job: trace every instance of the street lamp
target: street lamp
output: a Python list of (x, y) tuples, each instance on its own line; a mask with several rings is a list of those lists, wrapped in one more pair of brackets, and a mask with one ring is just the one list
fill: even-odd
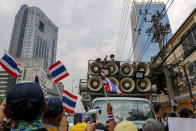
[(72, 79), (72, 92), (73, 94), (73, 90), (74, 86), (73, 88), (75, 80), (76, 79)]

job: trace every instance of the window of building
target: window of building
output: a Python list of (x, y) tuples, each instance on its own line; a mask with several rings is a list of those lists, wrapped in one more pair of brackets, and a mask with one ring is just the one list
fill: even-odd
[(42, 21), (39, 21), (39, 29), (43, 34), (45, 25)]
[(190, 77), (191, 76), (195, 76), (196, 74), (196, 61), (195, 61), (191, 63), (190, 63), (188, 68), (189, 70)]
[(183, 37), (184, 37), (184, 40), (182, 42), (183, 49), (185, 54), (191, 50), (191, 49), (195, 48), (196, 44), (196, 25), (193, 25), (193, 26), (190, 31), (186, 33)]

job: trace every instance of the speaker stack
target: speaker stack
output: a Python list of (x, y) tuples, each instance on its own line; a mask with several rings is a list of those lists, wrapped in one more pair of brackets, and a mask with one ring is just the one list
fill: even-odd
[(123, 63), (120, 67), (121, 76), (120, 85), (121, 90), (125, 93), (130, 93), (134, 91), (135, 87), (135, 83), (132, 76), (133, 76), (134, 69), (132, 65), (128, 63)]
[(151, 82), (149, 78), (150, 70), (149, 65), (143, 62), (141, 62), (137, 64), (136, 67), (136, 71), (143, 71), (144, 73), (144, 78), (142, 79), (136, 79), (136, 87), (139, 92), (144, 93), (149, 92), (151, 89)]
[[(139, 92), (140, 93), (145, 93), (151, 90), (151, 82), (149, 78), (150, 70), (149, 65), (143, 62), (141, 62), (136, 65), (135, 65), (128, 63), (117, 61), (104, 61), (100, 62), (94, 61), (90, 61), (92, 62), (89, 62), (88, 80), (87, 85), (88, 89), (92, 92), (102, 92), (103, 90), (103, 82), (100, 75), (100, 69), (105, 68), (109, 69), (109, 75), (106, 77), (109, 79), (122, 91), (127, 94)], [(135, 79), (134, 76), (135, 71), (140, 71), (144, 72), (144, 76), (146, 76), (142, 79)]]

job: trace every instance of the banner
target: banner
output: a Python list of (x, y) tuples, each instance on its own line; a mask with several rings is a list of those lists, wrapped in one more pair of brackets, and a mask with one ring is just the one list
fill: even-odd
[(196, 119), (184, 118), (179, 118), (169, 117), (168, 120), (169, 131), (196, 131)]

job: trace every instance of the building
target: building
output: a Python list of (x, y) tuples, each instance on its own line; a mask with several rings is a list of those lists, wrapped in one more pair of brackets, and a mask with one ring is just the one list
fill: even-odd
[(29, 7), (26, 5), (22, 5), (15, 17), (15, 20), (13, 29), (9, 48), (9, 52), (13, 57), (20, 58), (44, 58), (45, 60), (44, 65), (44, 69), (47, 70), (49, 66), (53, 64), (56, 60), (57, 40), (58, 31), (58, 27), (37, 7)]
[[(144, 61), (149, 62), (151, 61), (151, 57), (157, 55), (157, 54), (159, 51), (159, 47), (157, 43), (155, 43), (151, 42), (151, 36), (148, 36), (147, 32), (146, 34), (147, 29), (153, 26), (154, 25), (150, 22), (145, 22), (144, 18), (145, 19), (146, 17), (146, 21), (148, 21), (152, 19), (151, 17), (159, 11), (160, 14), (163, 9), (164, 14), (166, 10), (164, 9), (165, 5), (163, 2), (150, 2), (152, 3), (146, 2), (139, 2), (133, 1), (130, 17), (132, 34), (132, 48), (134, 49), (133, 54), (133, 60), (136, 61)], [(167, 12), (161, 21), (162, 21), (163, 24), (169, 24), (169, 20), (167, 14)], [(166, 41), (170, 39), (172, 35), (172, 32), (170, 32), (167, 36), (166, 40), (165, 40), (164, 44), (166, 44)], [(145, 53), (143, 58), (140, 57), (143, 55), (139, 55), (144, 51), (146, 45), (148, 45), (148, 47)]]
[[(17, 82), (26, 81), (35, 81), (35, 74), (36, 76), (36, 73), (39, 78), (39, 83), (42, 88), (43, 91), (46, 97), (47, 93), (47, 89), (46, 82), (48, 81), (48, 77), (46, 71), (45, 73), (43, 66), (44, 68), (44, 60), (45, 62), (44, 58), (19, 58), (21, 59), (17, 59), (17, 60), (21, 65), (19, 77), (17, 78)], [(52, 89), (52, 85), (50, 85), (51, 87)]]
[(16, 78), (12, 76), (2, 69), (0, 67), (0, 97), (5, 97), (7, 93), (7, 92), (16, 82)]
[[(21, 66), (20, 73), (18, 79), (17, 77), (17, 82), (26, 81), (35, 81), (35, 77), (36, 73), (39, 79), (39, 83), (43, 91), (45, 96), (48, 97), (59, 97), (59, 93), (56, 87), (56, 86), (52, 80), (51, 76), (48, 75), (44, 69), (44, 65), (45, 59), (43, 58), (20, 58), (16, 60), (21, 64)], [(63, 87), (65, 86), (61, 83), (57, 83), (58, 87)]]
[[(163, 53), (161, 53), (163, 50), (166, 54), (165, 60), (170, 69), (174, 70), (182, 74), (176, 78), (176, 83), (177, 87), (173, 88), (174, 92), (175, 98), (178, 102), (178, 106), (176, 110), (178, 112), (183, 108), (189, 108), (193, 110), (189, 93), (185, 78), (185, 71), (187, 72), (188, 74), (188, 78), (191, 83), (191, 88), (193, 95), (193, 96), (196, 101), (196, 48), (196, 7), (194, 10), (188, 17), (164, 47), (162, 51), (155, 57), (154, 58), (152, 63), (154, 64), (158, 64), (162, 63), (161, 54)], [(168, 97), (163, 94), (159, 96), (160, 98), (160, 102), (162, 103), (161, 108), (160, 115), (164, 112), (170, 112), (170, 106), (168, 101)], [(186, 67), (184, 72), (184, 64), (185, 62)]]

